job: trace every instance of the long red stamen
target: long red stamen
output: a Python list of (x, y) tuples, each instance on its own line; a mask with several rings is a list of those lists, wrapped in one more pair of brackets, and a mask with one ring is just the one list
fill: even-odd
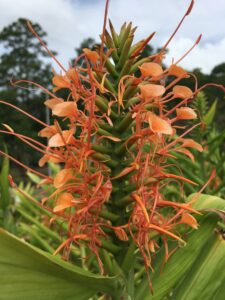
[(45, 49), (50, 56), (50, 57), (54, 58), (53, 59), (66, 74), (66, 70), (63, 66), (56, 58), (53, 54), (48, 48), (46, 45), (36, 32), (32, 26), (31, 22), (29, 21), (27, 21), (27, 25), (30, 31), (34, 34), (41, 44)]
[(191, 2), (188, 8), (188, 9), (182, 18), (178, 25), (173, 33), (170, 37), (168, 41), (166, 43), (162, 48), (160, 52), (163, 52), (167, 47), (177, 32), (181, 26), (184, 20), (190, 13), (192, 9), (194, 4), (194, 0), (191, 0)]

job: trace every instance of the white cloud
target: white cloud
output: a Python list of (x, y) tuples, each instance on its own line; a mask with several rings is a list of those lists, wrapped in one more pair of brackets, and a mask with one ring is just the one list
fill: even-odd
[[(78, 46), (84, 38), (93, 37), (97, 40), (102, 28), (104, 5), (104, 1), (66, 0), (0, 0), (0, 29), (20, 17), (28, 18), (36, 22), (40, 23), (44, 30), (48, 32), (48, 40), (50, 48), (56, 50), (59, 54), (59, 58), (65, 65), (74, 55), (74, 48)], [(182, 27), (170, 47), (169, 57), (173, 56), (178, 59), (195, 40), (199, 33), (203, 33), (203, 37), (202, 41), (182, 63), (183, 66), (190, 68), (198, 67), (202, 68), (205, 72), (209, 72), (214, 65), (224, 61), (225, 39), (225, 0), (198, 0), (191, 14), (185, 21)], [(122, 22), (132, 20), (134, 25), (138, 25), (137, 36), (138, 39), (145, 37), (151, 32), (156, 30), (157, 34), (153, 41), (155, 47), (161, 46), (163, 41), (167, 39), (175, 27), (187, 8), (190, 0), (111, 0), (109, 15), (116, 27), (119, 28)]]
[[(189, 70), (196, 68), (201, 68), (203, 72), (208, 73), (211, 71), (214, 66), (219, 64), (225, 61), (225, 38), (220, 41), (216, 43), (206, 43), (201, 46), (199, 45), (194, 48), (191, 53), (188, 54), (180, 64), (185, 68)], [(194, 40), (187, 38), (181, 38), (177, 39), (174, 39), (171, 43), (170, 47), (170, 51), (167, 56), (166, 61), (167, 64), (170, 64), (173, 58), (176, 61), (183, 56), (186, 51), (193, 46)]]

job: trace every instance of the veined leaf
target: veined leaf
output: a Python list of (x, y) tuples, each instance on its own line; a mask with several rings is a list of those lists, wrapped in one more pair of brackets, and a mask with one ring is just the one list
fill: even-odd
[[(210, 299), (220, 300), (224, 299), (225, 291), (225, 284), (224, 286), (225, 274), (224, 270), (225, 268), (225, 241), (220, 233), (212, 233), (211, 238), (207, 242), (201, 253), (196, 257), (196, 259), (188, 273), (187, 272), (182, 282), (178, 287), (173, 293), (173, 299), (182, 300), (197, 299), (212, 300)], [(218, 289), (223, 289), (223, 297), (219, 298), (213, 298)]]
[(2, 163), (2, 167), (0, 177), (0, 207), (3, 211), (8, 207), (9, 203), (10, 196), (9, 189), (9, 183), (8, 179), (9, 171), (9, 159), (5, 157), (4, 156)]
[(105, 277), (96, 275), (86, 271), (78, 267), (63, 261), (58, 258), (25, 243), (19, 239), (0, 228), (0, 272), (1, 276), (0, 285), (0, 298), (6, 300), (21, 300), (25, 299), (40, 300), (60, 300), (64, 299), (69, 300), (85, 300), (97, 293), (101, 292), (115, 295), (119, 290), (119, 277)]
[(217, 209), (220, 210), (225, 210), (225, 200), (218, 197), (205, 194), (201, 194), (199, 195), (196, 193), (197, 194), (193, 194), (188, 197), (188, 201), (190, 201), (194, 200), (192, 207), (198, 210), (213, 210)]
[[(220, 217), (225, 209), (225, 200), (215, 196), (192, 194), (188, 200), (191, 201), (196, 197), (192, 207), (198, 210), (217, 213), (215, 214), (211, 214), (201, 217), (200, 228), (189, 235), (186, 246), (176, 251), (165, 265), (161, 274), (160, 270), (160, 266), (162, 263), (164, 254), (162, 249), (157, 256), (155, 263), (155, 272), (153, 273), (151, 278), (155, 295), (150, 294), (148, 283), (147, 279), (143, 280), (139, 287), (138, 287), (135, 299), (138, 300), (162, 300), (180, 283), (181, 279), (186, 277), (187, 275), (191, 276), (191, 271), (197, 258), (202, 256), (201, 255), (209, 245), (209, 240), (214, 233), (214, 229), (218, 221), (218, 214)], [(210, 266), (211, 270), (211, 274), (209, 274), (210, 280), (214, 280), (215, 286), (219, 281), (219, 285), (225, 278), (220, 278), (221, 274), (220, 266), (218, 266), (218, 278), (217, 275), (217, 269), (213, 269), (213, 266)], [(221, 256), (220, 251), (223, 251), (223, 255), (225, 256), (225, 249), (223, 245), (223, 250), (218, 250)], [(189, 297), (188, 299), (201, 299), (199, 297), (193, 298)], [(173, 298), (176, 299), (186, 299), (188, 298)], [(206, 298), (210, 300), (214, 298)], [(207, 263), (206, 261), (201, 263)], [(223, 269), (225, 268), (224, 264)]]
[(191, 267), (196, 258), (202, 251), (202, 247), (204, 247), (206, 242), (212, 234), (213, 230), (216, 225), (218, 218), (216, 215), (209, 215), (204, 217), (200, 225), (200, 228), (189, 235), (186, 246), (178, 250), (171, 256), (161, 272), (161, 268), (163, 260), (164, 254), (164, 250), (160, 251), (155, 260), (155, 271), (151, 277), (154, 293), (152, 296), (151, 294), (147, 278), (145, 278), (137, 289), (135, 300), (161, 300), (171, 292), (172, 288), (178, 284), (182, 278)]

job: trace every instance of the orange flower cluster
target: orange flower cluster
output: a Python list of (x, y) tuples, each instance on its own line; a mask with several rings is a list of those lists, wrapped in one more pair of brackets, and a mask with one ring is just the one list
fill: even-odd
[[(62, 70), (62, 74), (54, 76), (52, 81), (54, 86), (53, 93), (34, 83), (45, 91), (51, 98), (44, 103), (51, 111), (54, 120), (50, 126), (28, 115), (44, 126), (38, 135), (48, 139), (48, 146), (12, 131), (6, 124), (8, 134), (15, 135), (29, 145), (42, 153), (39, 165), (43, 167), (46, 161), (61, 165), (61, 170), (54, 178), (34, 171), (43, 177), (41, 184), (53, 186), (55, 191), (43, 199), (42, 204), (56, 217), (67, 223), (68, 228), (67, 237), (54, 253), (64, 250), (64, 254), (68, 255), (72, 242), (76, 245), (84, 243), (96, 254), (101, 270), (103, 269), (98, 249), (104, 246), (104, 241), (127, 247), (133, 239), (143, 256), (147, 270), (151, 263), (151, 254), (158, 246), (159, 236), (166, 248), (165, 262), (169, 256), (167, 241), (170, 238), (183, 242), (177, 231), (177, 226), (182, 223), (197, 229), (198, 223), (191, 213), (199, 213), (182, 201), (182, 183), (196, 184), (189, 179), (170, 173), (167, 159), (177, 152), (195, 160), (190, 148), (202, 152), (202, 146), (185, 136), (197, 125), (189, 127), (189, 120), (197, 119), (197, 112), (188, 106), (200, 89), (196, 87), (194, 91), (179, 84), (180, 80), (192, 76), (174, 62), (168, 69), (162, 66), (166, 45), (159, 53), (140, 60), (139, 55), (153, 35), (131, 47), (135, 30), (131, 24), (124, 25), (118, 35), (110, 22), (111, 36), (104, 26), (102, 38), (102, 46), (94, 51), (85, 48), (82, 54), (67, 71), (57, 60)], [(175, 202), (164, 197), (163, 189), (172, 182), (181, 192), (181, 203)], [(57, 92), (64, 88), (69, 92), (66, 100), (57, 96)], [(192, 3), (185, 16), (189, 15), (193, 2)]]

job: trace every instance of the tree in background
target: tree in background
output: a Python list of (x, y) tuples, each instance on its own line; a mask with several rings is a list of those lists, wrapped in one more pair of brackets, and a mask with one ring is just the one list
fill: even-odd
[(91, 37), (87, 38), (83, 40), (78, 48), (75, 48), (75, 49), (77, 56), (79, 56), (83, 53), (82, 49), (87, 48), (92, 49), (90, 50), (94, 50), (97, 45), (98, 45), (96, 41), (92, 38)]
[[(42, 104), (45, 97), (40, 90), (29, 84), (20, 84), (21, 88), (12, 85), (12, 83), (18, 80), (27, 80), (39, 83), (41, 85), (49, 89), (52, 75), (51, 65), (48, 62), (48, 55), (34, 35), (28, 29), (26, 19), (19, 18), (17, 21), (12, 23), (3, 29), (0, 33), (0, 45), (4, 48), (4, 52), (0, 57), (0, 98), (20, 107), (26, 111), (29, 111), (36, 117), (43, 120), (45, 119), (45, 110)], [(31, 137), (37, 137), (33, 134), (39, 129), (37, 123), (36, 123), (8, 107), (2, 106), (0, 110), (0, 122), (8, 124), (9, 116), (10, 114), (10, 126), (15, 129), (16, 132), (22, 132)], [(22, 143), (18, 144), (15, 138), (5, 137), (10, 153), (23, 161), (27, 164), (32, 164), (34, 160), (32, 151), (28, 152), (26, 148), (27, 155), (23, 157), (23, 147)], [(43, 30), (40, 25), (36, 23), (33, 26), (38, 35), (44, 40), (47, 34)]]

